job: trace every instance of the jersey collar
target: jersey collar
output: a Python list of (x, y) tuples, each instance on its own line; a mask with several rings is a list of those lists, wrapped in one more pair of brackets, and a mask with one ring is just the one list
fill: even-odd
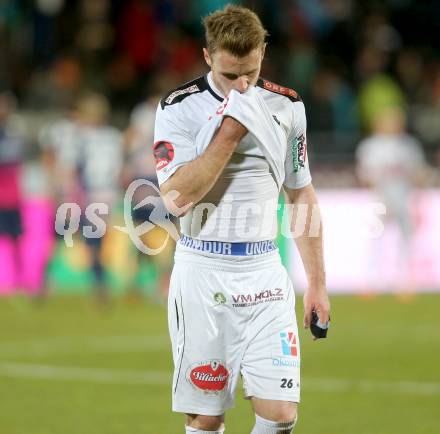
[(205, 76), (208, 86), (208, 90), (212, 95), (214, 97), (221, 102), (223, 101), (225, 97), (224, 96), (222, 92), (216, 87), (212, 78), (212, 72), (210, 72)]

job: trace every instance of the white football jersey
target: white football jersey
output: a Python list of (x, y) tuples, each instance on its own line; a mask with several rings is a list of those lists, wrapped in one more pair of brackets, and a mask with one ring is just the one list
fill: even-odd
[(122, 135), (116, 128), (105, 125), (100, 126), (84, 126), (80, 127), (78, 134), (80, 158), (80, 173), (82, 182), (90, 201), (103, 202), (108, 204), (112, 203), (118, 193), (118, 188), (120, 172), (122, 163)]
[[(193, 238), (205, 240), (240, 242), (247, 241), (260, 241), (275, 238), (277, 231), (277, 207), (279, 191), (269, 164), (259, 147), (252, 140), (248, 133), (237, 147), (230, 160), (214, 186), (202, 200), (203, 204), (198, 204), (180, 219), (182, 233)], [(181, 86), (167, 94), (161, 101), (156, 114), (154, 141), (154, 153), (159, 184), (164, 183), (177, 169), (199, 157), (195, 141), (198, 133), (222, 105), (224, 97), (214, 84), (210, 73)], [(284, 185), (289, 188), (298, 189), (310, 184), (311, 180), (307, 157), (306, 122), (304, 105), (294, 90), (280, 86), (260, 78), (257, 83), (256, 87), (272, 114), (273, 122), (283, 129), (287, 143), (287, 151), (285, 157), (285, 174)]]
[(39, 141), (42, 148), (51, 150), (54, 154), (55, 159), (55, 163), (60, 170), (67, 169), (74, 169), (78, 163), (78, 149), (79, 145), (78, 140), (78, 125), (73, 121), (67, 118), (57, 120), (46, 126), (42, 129), (39, 135)]
[(424, 155), (421, 145), (412, 137), (406, 134), (395, 135), (389, 134), (375, 134), (360, 142), (356, 154), (359, 174), (363, 180), (367, 181), (379, 190), (390, 184), (401, 184), (410, 186), (413, 182), (414, 178), (413, 174), (422, 169), (425, 163)]
[(142, 178), (145, 177), (154, 177), (155, 173), (155, 165), (152, 148), (147, 145), (153, 141), (156, 106), (156, 103), (144, 102), (134, 108), (130, 118), (130, 126), (134, 131), (134, 136), (129, 144), (129, 162), (131, 173), (136, 177)]

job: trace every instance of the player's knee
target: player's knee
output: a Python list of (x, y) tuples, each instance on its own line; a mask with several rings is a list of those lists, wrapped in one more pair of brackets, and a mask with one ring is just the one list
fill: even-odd
[(296, 421), (297, 417), (297, 405), (293, 403), (285, 403), (285, 404), (281, 406), (273, 413), (273, 417), (270, 418), (276, 422), (281, 423)]
[(276, 418), (278, 420), (271, 420), (265, 419), (260, 416), (256, 415), (256, 422), (252, 434), (291, 434), (296, 424), (297, 419), (296, 410), (294, 417), (292, 413), (279, 413)]
[(223, 420), (224, 420), (223, 416), (216, 416), (194, 415), (187, 415), (187, 426), (198, 430), (207, 431), (220, 432), (224, 429)]
[(285, 422), (294, 421), (297, 416), (297, 403), (288, 401), (271, 401), (259, 400), (254, 402), (254, 410), (257, 415), (268, 420), (275, 422)]

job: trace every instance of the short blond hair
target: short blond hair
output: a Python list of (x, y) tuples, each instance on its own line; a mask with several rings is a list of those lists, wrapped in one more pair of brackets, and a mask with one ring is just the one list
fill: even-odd
[(263, 26), (261, 21), (255, 12), (245, 7), (231, 5), (229, 4), (224, 9), (215, 11), (204, 18), (203, 23), (205, 29), (206, 47), (211, 55), (217, 50), (226, 50), (237, 57), (241, 57), (245, 56), (255, 49), (260, 47), (263, 48), (268, 32)]

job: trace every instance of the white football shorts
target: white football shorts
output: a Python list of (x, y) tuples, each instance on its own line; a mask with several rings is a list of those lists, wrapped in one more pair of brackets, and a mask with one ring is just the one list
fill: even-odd
[(236, 387), (240, 374), (243, 379), (245, 398), (255, 397), (263, 399), (300, 402), (300, 350), (295, 311), (295, 297), (292, 285), (286, 270), (282, 264), (277, 250), (267, 253), (250, 257), (229, 257), (201, 252), (196, 252), (177, 243), (175, 263), (171, 278), (168, 306), (169, 329), (171, 338), (174, 364), (173, 391), (173, 411), (192, 414), (219, 416), (234, 405)]

